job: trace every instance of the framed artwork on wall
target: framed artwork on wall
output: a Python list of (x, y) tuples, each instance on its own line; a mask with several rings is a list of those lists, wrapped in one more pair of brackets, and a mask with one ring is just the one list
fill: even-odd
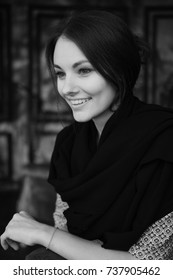
[(8, 5), (0, 5), (0, 36), (1, 40), (0, 47), (0, 121), (8, 120), (9, 119), (11, 106), (10, 89), (11, 68), (10, 65), (10, 51), (9, 47), (10, 37), (10, 9)]
[(46, 63), (45, 54), (45, 46), (49, 38), (50, 33), (52, 33), (53, 26), (55, 26), (69, 11), (65, 11), (57, 8), (45, 7), (33, 7), (30, 11), (30, 62), (31, 62), (30, 66), (31, 90), (32, 94), (31, 107), (32, 115), (35, 119), (43, 121), (54, 121), (60, 119), (68, 118), (70, 114), (68, 107), (62, 99), (55, 93)]
[(147, 7), (145, 11), (145, 27), (146, 39), (149, 43), (151, 47), (152, 52), (151, 59), (148, 65), (145, 77), (146, 81), (145, 86), (146, 84), (145, 92), (147, 101), (151, 103), (159, 104), (168, 107), (173, 108), (173, 38), (172, 34), (173, 26), (173, 7), (160, 7)]

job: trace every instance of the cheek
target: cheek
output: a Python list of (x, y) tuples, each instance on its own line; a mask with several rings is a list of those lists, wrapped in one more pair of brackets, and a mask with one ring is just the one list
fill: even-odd
[(94, 96), (95, 95), (96, 95), (102, 92), (103, 90), (104, 92), (105, 86), (105, 82), (101, 79), (99, 77), (95, 77), (95, 76), (93, 77), (89, 77), (91, 78), (84, 80), (86, 81), (82, 81), (80, 87), (89, 94)]
[(101, 79), (98, 76), (97, 80), (96, 78), (91, 81), (88, 81), (88, 82), (85, 89), (91, 97), (95, 97), (97, 99), (95, 99), (99, 106), (102, 104), (105, 104), (107, 107), (107, 104), (112, 103), (113, 99), (114, 100), (116, 92), (115, 91), (105, 80)]
[(62, 93), (63, 83), (61, 81), (57, 81), (57, 88), (58, 92), (62, 97)]

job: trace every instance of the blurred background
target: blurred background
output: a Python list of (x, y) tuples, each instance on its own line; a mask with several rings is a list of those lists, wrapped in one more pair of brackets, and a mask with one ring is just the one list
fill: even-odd
[[(151, 59), (141, 72), (134, 93), (142, 100), (152, 103), (160, 104), (167, 107), (173, 108), (173, 0), (82, 0), (0, 0), (0, 235), (4, 230), (6, 225), (16, 211), (26, 210), (38, 220), (49, 224), (53, 223), (52, 215), (54, 208), (56, 195), (52, 187), (46, 181), (48, 173), (50, 159), (56, 135), (62, 128), (71, 122), (71, 113), (69, 109), (55, 93), (48, 72), (44, 55), (46, 43), (54, 26), (59, 20), (73, 11), (88, 8), (106, 9), (121, 16), (128, 24), (132, 31), (143, 38), (150, 44), (152, 51)], [(17, 253), (12, 250), (5, 252), (0, 247), (0, 259), (23, 259), (30, 248), (22, 249)]]

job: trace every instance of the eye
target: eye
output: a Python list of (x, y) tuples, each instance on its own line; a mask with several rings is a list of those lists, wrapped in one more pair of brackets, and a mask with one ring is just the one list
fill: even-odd
[(78, 70), (79, 74), (84, 75), (90, 74), (89, 73), (93, 70), (89, 68), (81, 68), (80, 70), (79, 68), (79, 72)]
[(61, 71), (55, 71), (55, 75), (60, 79), (63, 79), (65, 75), (65, 73)]

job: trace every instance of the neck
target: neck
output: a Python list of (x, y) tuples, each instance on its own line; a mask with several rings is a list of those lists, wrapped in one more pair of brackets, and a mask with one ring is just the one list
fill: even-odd
[(110, 117), (111, 117), (114, 112), (108, 111), (110, 112), (108, 112), (100, 117), (99, 116), (95, 118), (93, 118), (93, 121), (95, 125), (98, 132), (98, 142), (100, 138), (105, 125)]

